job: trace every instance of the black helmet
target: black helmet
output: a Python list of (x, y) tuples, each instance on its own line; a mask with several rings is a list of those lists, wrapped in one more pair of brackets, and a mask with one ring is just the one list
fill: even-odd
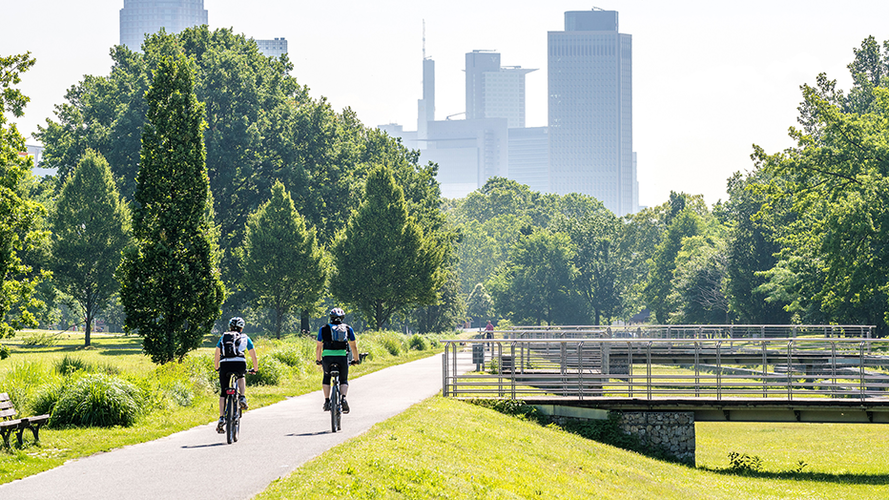
[(245, 325), (245, 321), (240, 317), (234, 317), (230, 319), (229, 323), (229, 327), (232, 329), (238, 328), (237, 329), (241, 330), (243, 329)]
[(344, 320), (345, 316), (345, 312), (341, 308), (335, 307), (329, 311), (330, 322), (334, 324), (340, 323)]

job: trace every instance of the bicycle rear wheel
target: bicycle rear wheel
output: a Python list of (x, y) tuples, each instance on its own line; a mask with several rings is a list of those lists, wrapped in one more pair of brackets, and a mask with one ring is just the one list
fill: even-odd
[(335, 433), (339, 428), (338, 414), (339, 402), (339, 385), (335, 383), (331, 385), (330, 400), (331, 427), (331, 431)]
[(231, 444), (237, 440), (236, 435), (237, 432), (236, 427), (236, 421), (237, 401), (236, 397), (232, 395), (228, 395), (226, 402), (226, 439), (228, 444)]

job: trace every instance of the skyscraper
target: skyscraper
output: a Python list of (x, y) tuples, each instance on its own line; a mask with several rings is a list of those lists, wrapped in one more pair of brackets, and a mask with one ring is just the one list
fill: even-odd
[(267, 57), (281, 57), (283, 54), (288, 53), (288, 43), (286, 38), (281, 37), (281, 38), (254, 40), (257, 45), (260, 52)]
[(189, 27), (208, 24), (208, 13), (203, 4), (203, 0), (124, 0), (124, 6), (120, 11), (120, 44), (138, 52), (146, 34), (156, 33), (162, 28), (171, 33), (177, 33)]
[(595, 196), (617, 215), (624, 215), (638, 210), (638, 200), (632, 137), (632, 36), (618, 32), (618, 12), (595, 9), (591, 11), (570, 11), (565, 13), (565, 30), (548, 32), (548, 50), (550, 189), (559, 195), (574, 192)]
[(518, 128), (525, 127), (525, 75), (536, 70), (513, 66), (501, 67), (500, 54), (494, 51), (474, 50), (466, 55), (466, 119), (507, 118), (509, 128)]

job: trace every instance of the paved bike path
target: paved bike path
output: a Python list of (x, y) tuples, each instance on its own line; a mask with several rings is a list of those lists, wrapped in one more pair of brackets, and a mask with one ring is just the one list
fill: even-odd
[(441, 392), (442, 355), (392, 367), (351, 380), (349, 398), (352, 413), (343, 416), (342, 432), (330, 433), (330, 414), (321, 410), (323, 399), (320, 391), (293, 398), (265, 407), (247, 411), (243, 415), (239, 442), (227, 445), (223, 434), (216, 434), (214, 422), (159, 439), (71, 461), (57, 468), (0, 486), (0, 497), (4, 500), (151, 499), (166, 498), (232, 500), (248, 499), (266, 489), (271, 482), (285, 475), (330, 448), (367, 431), (371, 426), (403, 411), (414, 404)]

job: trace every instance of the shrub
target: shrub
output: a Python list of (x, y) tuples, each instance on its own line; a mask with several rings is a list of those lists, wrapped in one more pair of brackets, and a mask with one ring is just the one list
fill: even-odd
[(264, 356), (259, 359), (259, 367), (256, 374), (247, 374), (247, 380), (248, 384), (257, 385), (275, 385), (279, 383), (281, 379), (285, 376), (288, 369), (287, 366), (274, 357), (268, 356)]
[(390, 356), (399, 356), (405, 349), (404, 336), (395, 332), (381, 332), (375, 339)]
[(55, 426), (71, 425), (88, 427), (89, 426), (108, 427), (117, 425), (126, 426), (132, 425), (140, 413), (143, 396), (135, 385), (118, 377), (102, 374), (88, 374), (80, 378), (64, 389), (51, 415), (50, 425)]
[(91, 363), (83, 359), (83, 358), (66, 354), (62, 359), (56, 362), (54, 368), (56, 372), (62, 375), (68, 375), (80, 371), (91, 373), (96, 371), (96, 367)]
[[(757, 455), (752, 456), (745, 454), (740, 454), (736, 452), (732, 452), (728, 454), (730, 465), (728, 470), (732, 472), (746, 475), (758, 473), (762, 471), (763, 463), (761, 458)], [(800, 466), (799, 471), (803, 470)]]
[(56, 377), (51, 380), (38, 387), (35, 392), (30, 401), (30, 407), (32, 414), (37, 415), (48, 414), (52, 413), (61, 395), (63, 387), (63, 378)]
[(426, 338), (418, 334), (415, 334), (410, 337), (409, 342), (409, 349), (414, 350), (423, 351), (429, 348)]
[(298, 367), (314, 360), (314, 346), (304, 341), (290, 342), (276, 349), (267, 355), (276, 359), (286, 365), (292, 367)]

